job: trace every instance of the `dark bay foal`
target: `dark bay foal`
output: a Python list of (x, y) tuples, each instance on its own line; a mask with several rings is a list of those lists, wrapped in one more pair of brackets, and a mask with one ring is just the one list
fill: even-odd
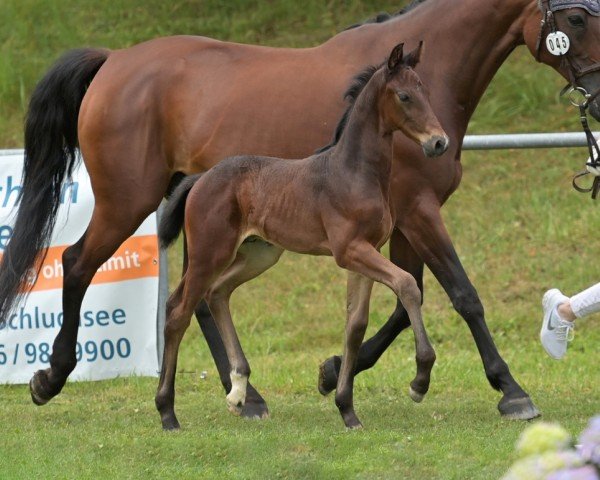
[(389, 238), (394, 224), (390, 201), (390, 180), (393, 133), (398, 130), (422, 146), (427, 156), (441, 155), (448, 147), (448, 140), (430, 106), (426, 92), (413, 68), (419, 60), (422, 45), (405, 57), (401, 44), (395, 47), (385, 65), (368, 72), (369, 77), (344, 119), (345, 126), (334, 145), (322, 152), (302, 160), (288, 161), (268, 157), (242, 156), (228, 158), (201, 176), (187, 177), (173, 194), (161, 223), (159, 235), (163, 244), (169, 244), (176, 238), (185, 222), (188, 262), (181, 282), (168, 301), (164, 356), (156, 403), (165, 430), (180, 427), (174, 411), (174, 383), (179, 345), (196, 307), (203, 298), (207, 301), (225, 345), (229, 361), (232, 387), (227, 397), (228, 409), (239, 414), (244, 404), (250, 369), (233, 325), (229, 308), (229, 297), (237, 287), (262, 273), (277, 262), (284, 250), (315, 255), (332, 255), (339, 266), (348, 270), (346, 339), (335, 399), (346, 426), (353, 429), (362, 426), (353, 409), (353, 374), (358, 352), (367, 326), (370, 295), (374, 281), (385, 284), (396, 294), (408, 313), (415, 334), (417, 373), (409, 388), (412, 399), (419, 402), (428, 390), (435, 353), (427, 337), (421, 315), (421, 293), (414, 278), (381, 255), (379, 250)]

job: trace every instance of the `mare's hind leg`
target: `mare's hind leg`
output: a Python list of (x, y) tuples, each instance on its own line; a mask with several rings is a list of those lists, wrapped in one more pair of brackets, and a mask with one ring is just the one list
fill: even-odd
[(80, 310), (84, 295), (96, 271), (138, 227), (147, 215), (155, 209), (160, 201), (160, 195), (155, 204), (148, 202), (138, 208), (130, 202), (127, 209), (125, 205), (113, 205), (97, 202), (88, 228), (80, 240), (63, 253), (64, 278), (63, 283), (63, 323), (55, 340), (50, 358), (50, 368), (36, 372), (30, 382), (30, 391), (33, 402), (39, 405), (45, 404), (61, 391), (69, 375), (76, 366), (76, 344), (79, 325)]
[(353, 403), (353, 392), (354, 372), (358, 351), (364, 336), (368, 324), (369, 304), (373, 284), (373, 280), (356, 273), (349, 271), (347, 286), (347, 318), (344, 353), (342, 358), (340, 371), (338, 379), (335, 401), (345, 424), (349, 428), (361, 428), (362, 425), (355, 413)]
[[(210, 310), (220, 325), (232, 324), (229, 302), (232, 292), (239, 286), (258, 276), (276, 263), (279, 259), (283, 250), (259, 239), (253, 239), (243, 243), (238, 251), (235, 261), (217, 281), (208, 296)], [(226, 386), (229, 410), (236, 415), (241, 415), (251, 418), (267, 418), (268, 410), (263, 400), (264, 409), (247, 408), (248, 400), (253, 398), (248, 390), (250, 386), (246, 379), (240, 378), (235, 366), (230, 366), (230, 361), (226, 358), (228, 378), (224, 378), (224, 374), (220, 372), (222, 381)], [(257, 407), (256, 402), (252, 407)]]

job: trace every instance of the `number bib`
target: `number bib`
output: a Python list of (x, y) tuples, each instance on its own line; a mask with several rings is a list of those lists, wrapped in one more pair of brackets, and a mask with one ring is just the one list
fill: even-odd
[(569, 51), (570, 47), (570, 41), (568, 36), (564, 33), (560, 31), (548, 34), (546, 41), (546, 45), (548, 50), (552, 55), (557, 56), (565, 55)]

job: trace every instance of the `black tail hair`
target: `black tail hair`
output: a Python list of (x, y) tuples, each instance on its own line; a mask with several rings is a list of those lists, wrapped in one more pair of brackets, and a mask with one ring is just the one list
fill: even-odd
[(169, 198), (165, 208), (162, 214), (158, 230), (158, 234), (161, 247), (165, 248), (171, 245), (178, 237), (183, 227), (185, 212), (185, 206), (188, 195), (190, 191), (196, 182), (203, 174), (202, 173), (185, 177), (179, 184)]
[(61, 194), (62, 183), (72, 172), (78, 161), (77, 149), (78, 143), (77, 125), (80, 106), (88, 86), (109, 55), (109, 51), (102, 49), (79, 49), (68, 52), (56, 62), (34, 89), (30, 102), (25, 123), (25, 156), (18, 212), (11, 237), (0, 263), (0, 326), (4, 324), (19, 298), (32, 288), (28, 281), (32, 268), (39, 269), (47, 251), (47, 247), (54, 227)]

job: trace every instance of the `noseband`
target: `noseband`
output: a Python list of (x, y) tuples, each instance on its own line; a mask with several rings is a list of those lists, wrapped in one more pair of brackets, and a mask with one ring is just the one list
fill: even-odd
[[(586, 136), (590, 158), (586, 165), (586, 170), (576, 175), (573, 179), (573, 186), (577, 191), (585, 193), (591, 192), (594, 200), (600, 191), (600, 148), (589, 127), (587, 116), (588, 107), (600, 94), (600, 88), (591, 94), (583, 87), (577, 84), (578, 80), (586, 75), (600, 70), (600, 62), (581, 69), (568, 55), (569, 40), (564, 33), (558, 31), (554, 17), (554, 12), (570, 8), (580, 8), (585, 10), (591, 15), (600, 17), (600, 0), (538, 0), (538, 6), (542, 13), (542, 18), (536, 46), (536, 60), (540, 62), (541, 49), (546, 30), (550, 30), (548, 37), (552, 36), (552, 42), (566, 42), (556, 48), (559, 53), (549, 52), (561, 57), (561, 68), (566, 71), (569, 78), (569, 83), (561, 92), (561, 96), (567, 94), (571, 103), (579, 108), (581, 125)], [(588, 188), (580, 187), (577, 182), (580, 178), (590, 173), (594, 175), (593, 185)]]

